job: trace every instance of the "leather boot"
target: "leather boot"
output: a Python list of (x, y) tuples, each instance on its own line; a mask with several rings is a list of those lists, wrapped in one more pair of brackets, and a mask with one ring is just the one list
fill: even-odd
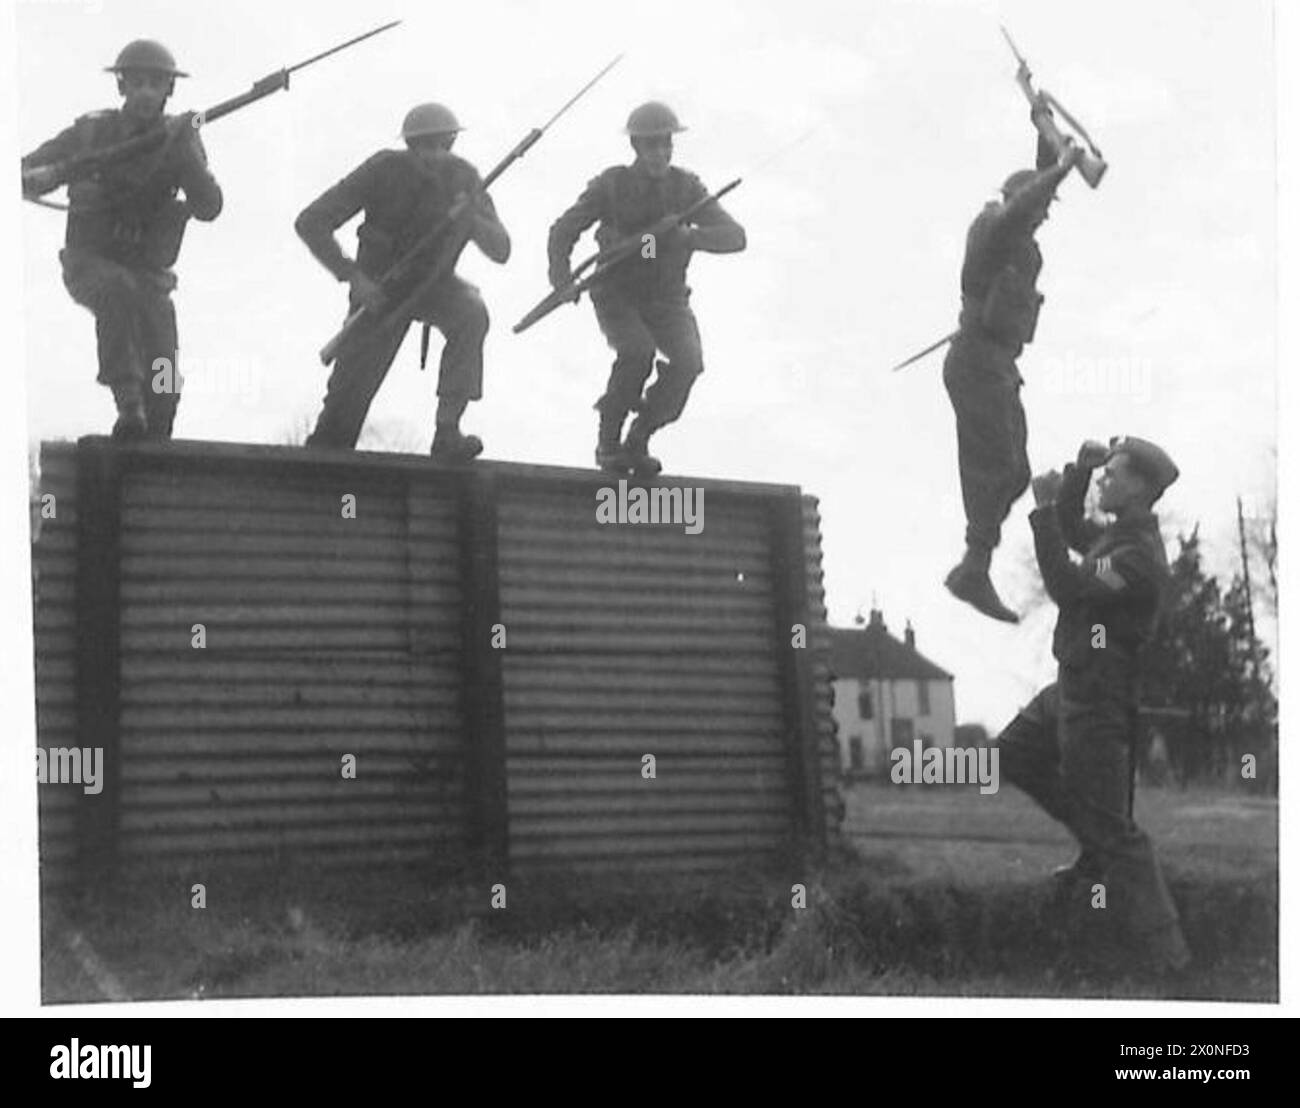
[(145, 438), (147, 434), (147, 424), (143, 394), (140, 382), (132, 380), (113, 384), (111, 388), (117, 408), (118, 415), (111, 434), (113, 439), (120, 441), (135, 441)]
[(431, 456), (436, 460), (451, 463), (463, 463), (471, 461), (483, 451), (483, 443), (477, 436), (461, 434), (458, 423), (469, 403), (467, 396), (439, 396), (435, 419), (435, 435), (431, 448)]
[(483, 444), (476, 435), (465, 435), (454, 425), (438, 425), (431, 449), (431, 456), (434, 460), (451, 463), (463, 463), (471, 461), (483, 451)]
[(1019, 616), (1002, 603), (988, 575), (991, 554), (990, 550), (968, 545), (966, 552), (961, 562), (950, 571), (943, 583), (953, 595), (991, 618), (1008, 623), (1019, 623)]
[(597, 409), (600, 414), (598, 437), (595, 453), (596, 466), (605, 472), (622, 474), (629, 472), (631, 466), (627, 452), (621, 442), (622, 429), (627, 413), (611, 413), (598, 404)]
[(1093, 858), (1085, 849), (1079, 855), (1072, 864), (1055, 867), (1050, 874), (1053, 879), (1063, 883), (1078, 881), (1094, 882), (1101, 879), (1102, 873), (1101, 868)]
[(648, 440), (652, 430), (644, 421), (643, 417), (637, 417), (628, 433), (624, 447), (629, 467), (634, 475), (654, 477), (662, 471), (662, 464), (658, 459), (648, 453)]

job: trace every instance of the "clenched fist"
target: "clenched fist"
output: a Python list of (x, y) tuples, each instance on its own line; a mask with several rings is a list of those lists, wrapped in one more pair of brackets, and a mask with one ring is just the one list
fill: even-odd
[(1052, 506), (1056, 501), (1062, 478), (1061, 474), (1054, 469), (1033, 477), (1031, 484), (1036, 506), (1040, 508)]

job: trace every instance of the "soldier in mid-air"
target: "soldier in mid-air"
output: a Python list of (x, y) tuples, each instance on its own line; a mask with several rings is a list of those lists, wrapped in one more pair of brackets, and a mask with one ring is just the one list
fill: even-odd
[[(351, 309), (364, 306), (374, 317), (342, 346), (329, 380), (324, 405), (307, 445), (354, 448), (371, 403), (399, 349), (411, 322), (418, 319), (439, 328), (445, 339), (437, 390), (436, 430), (431, 452), (435, 459), (451, 462), (471, 461), (484, 447), (478, 436), (462, 434), (459, 423), (470, 401), (482, 398), (483, 344), (490, 319), (477, 289), (454, 274), (454, 257), (442, 277), (405, 319), (386, 318), (384, 314), (414, 291), (412, 287), (384, 287), (380, 278), (463, 200), (462, 215), (447, 230), (440, 249), (456, 253), (470, 240), (493, 262), (505, 264), (512, 245), (474, 166), (450, 151), (461, 128), (451, 111), (439, 104), (422, 104), (410, 110), (401, 127), (407, 150), (382, 150), (321, 195), (300, 214), (294, 226), (315, 257), (340, 281), (349, 283)], [(337, 229), (364, 210), (356, 260), (347, 259), (333, 235)], [(447, 262), (434, 251), (430, 266)], [(418, 266), (413, 281), (423, 277)]]
[[(670, 221), (711, 195), (696, 175), (672, 165), (673, 135), (685, 129), (667, 106), (650, 101), (631, 112), (626, 128), (635, 157), (631, 165), (611, 167), (589, 182), (576, 203), (551, 226), (548, 244), (549, 280), (557, 290), (571, 283), (570, 255), (582, 232), (599, 221), (595, 239), (601, 250), (644, 237), (643, 248), (633, 251), (590, 291), (597, 321), (615, 356), (606, 390), (595, 406), (600, 416), (595, 462), (607, 472), (657, 474), (661, 464), (647, 452), (650, 435), (680, 417), (693, 384), (703, 367), (700, 337), (684, 278), (692, 252), (729, 253), (745, 249), (745, 231), (715, 200), (702, 205), (686, 223)], [(632, 411), (638, 412), (623, 442), (623, 425)], [(655, 382), (646, 390), (646, 381), (657, 368)], [(658, 226), (667, 231), (649, 233)]]
[[(1190, 960), (1176, 912), (1148, 837), (1133, 823), (1131, 810), (1132, 752), (1137, 717), (1142, 650), (1154, 633), (1170, 575), (1154, 504), (1179, 474), (1165, 450), (1146, 440), (1130, 437), (1113, 440), (1109, 449), (1096, 441), (1082, 444), (1075, 463), (1032, 480), (1036, 507), (1029, 517), (1045, 588), (1059, 609), (1052, 647), (1059, 666), (1057, 681), (1040, 692), (998, 737), (1002, 772), (1070, 830), (1083, 848), (1079, 859), (1064, 875), (1106, 885), (1107, 907), (1117, 912), (1151, 967), (1160, 972), (1181, 970)], [(1116, 517), (1108, 527), (1084, 518), (1083, 505), (1093, 469), (1101, 467), (1099, 510)], [(1070, 548), (1082, 555), (1081, 564), (1070, 559)]]
[(73, 299), (95, 314), (100, 382), (111, 387), (118, 413), (112, 436), (121, 440), (170, 438), (179, 401), (180, 382), (176, 317), (171, 295), (178, 282), (173, 271), (188, 218), (213, 221), (222, 209), (222, 192), (211, 174), (193, 115), (167, 116), (163, 112), (180, 72), (171, 53), (159, 43), (142, 39), (128, 44), (107, 71), (115, 73), (123, 107), (90, 113), (22, 159), (22, 183), (25, 196), (39, 197), (60, 184), (58, 163), (112, 147), (162, 128), (161, 141), (134, 157), (108, 164), (89, 176), (68, 183), (69, 209), (64, 249), (60, 253), (64, 283)]
[[(944, 580), (949, 591), (984, 614), (1006, 622), (1017, 622), (1019, 617), (1002, 603), (988, 575), (992, 552), (1000, 542), (1002, 525), (1016, 500), (1024, 493), (1030, 482), (1025, 414), (1019, 395), (1022, 381), (1015, 359), (1033, 338), (1042, 297), (1035, 289), (1043, 258), (1033, 235), (1048, 215), (1057, 187), (1083, 154), (1080, 147), (1068, 143), (1059, 156), (1039, 131), (1037, 170), (1018, 170), (1004, 182), (1002, 201), (990, 201), (969, 228), (961, 277), (962, 304), (958, 328), (944, 361), (944, 380), (956, 417), (961, 488), (967, 522), (965, 555)], [(1041, 101), (1030, 112), (1037, 126), (1039, 113), (1051, 113)]]

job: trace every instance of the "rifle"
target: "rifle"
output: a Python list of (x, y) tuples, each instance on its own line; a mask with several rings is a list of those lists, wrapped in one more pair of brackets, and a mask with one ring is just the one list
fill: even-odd
[[(647, 231), (632, 234), (586, 260), (571, 273), (569, 282), (546, 296), (513, 327), (513, 333), (521, 333), (568, 301), (577, 302), (583, 292), (599, 282), (612, 270), (640, 251), (646, 234), (657, 235), (683, 224), (709, 203), (717, 201), (741, 184), (743, 178), (736, 178), (715, 192), (698, 200), (682, 212), (665, 217)], [(580, 275), (590, 267), (591, 271), (586, 277)]]
[[(1027, 60), (1019, 51), (1004, 26), (999, 28), (1018, 63), (1016, 80), (1032, 107), (1044, 106), (1059, 113), (1071, 129), (1086, 144), (1087, 149), (1078, 164), (1079, 173), (1094, 190), (1099, 184), (1108, 167), (1099, 149), (1083, 127), (1051, 93), (1041, 89), (1035, 90)], [(1061, 133), (1049, 113), (1035, 113), (1035, 127), (1060, 156), (1072, 140)]]
[[(403, 283), (428, 263), (428, 254), (436, 246), (441, 246), (444, 235), (459, 222), (471, 202), (471, 198), (467, 196), (457, 201), (446, 214), (382, 275), (380, 282), (387, 293)], [(590, 80), (540, 127), (535, 127), (496, 165), (483, 181), (481, 191), (485, 193), (498, 178), (540, 140), (544, 133), (622, 59), (621, 53)], [(417, 285), (401, 300), (396, 308), (384, 310), (383, 322), (404, 318), (414, 307), (452, 268), (466, 240), (457, 235), (453, 249), (442, 249)], [(349, 315), (341, 328), (320, 350), (320, 359), (327, 367), (334, 361), (343, 345), (370, 312), (363, 304)], [(421, 369), (425, 363), (428, 345), (428, 327), (427, 323), (422, 340)]]
[[(28, 167), (53, 169), (54, 181), (28, 200), (35, 198), (60, 186), (89, 177), (112, 165), (127, 161), (161, 146), (168, 136), (164, 127), (158, 127), (107, 148), (77, 155), (46, 167)], [(194, 115), (193, 126), (200, 127), (233, 113), (277, 91), (289, 88), (291, 74), (399, 24), (400, 20), (385, 24), (300, 62), (277, 71), (255, 82), (249, 90)], [(43, 206), (53, 206), (47, 202)]]
[(891, 371), (896, 372), (918, 361), (934, 351), (948, 344), (961, 332), (958, 328), (935, 342), (893, 367)]

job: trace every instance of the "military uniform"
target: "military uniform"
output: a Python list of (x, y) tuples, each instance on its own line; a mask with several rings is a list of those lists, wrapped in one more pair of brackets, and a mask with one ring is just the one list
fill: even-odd
[[(376, 154), (310, 204), (295, 221), (297, 232), (320, 262), (341, 282), (350, 279), (354, 266), (376, 281), (446, 214), (461, 194), (477, 194), (483, 185), (477, 171), (465, 160), (448, 152), (435, 169), (423, 164), (413, 151), (385, 150)], [(438, 383), (439, 424), (457, 422), (469, 402), (482, 397), (483, 345), (490, 319), (477, 289), (450, 271), (415, 309), (411, 320), (370, 325), (344, 344), (329, 380), (323, 409), (308, 443), (312, 445), (354, 447), (371, 403), (401, 345), (410, 322), (417, 319), (437, 327), (445, 338)], [(347, 261), (333, 233), (362, 210), (366, 216), (358, 231), (357, 262)], [(405, 289), (385, 289), (392, 306), (404, 298), (421, 278), (417, 272)], [(464, 228), (452, 226), (447, 235), (460, 237), (457, 256), (468, 240)], [(484, 194), (479, 199), (482, 210), (496, 218), (491, 199)], [(349, 310), (359, 306), (354, 297)]]
[(943, 377), (956, 417), (961, 488), (967, 521), (967, 546), (990, 552), (1000, 543), (1002, 525), (1016, 500), (1026, 491), (1030, 480), (1025, 413), (1019, 397), (1022, 380), (1015, 359), (1033, 338), (1042, 299), (1035, 286), (1043, 261), (1029, 217), (1038, 198), (1051, 194), (1069, 169), (1058, 168), (1054, 149), (1040, 136), (1038, 150), (1038, 173), (1023, 192), (1002, 203), (989, 202), (969, 229), (961, 277), (962, 304), (957, 332), (945, 357)]
[[(170, 295), (178, 283), (173, 271), (188, 218), (210, 221), (219, 216), (224, 198), (210, 170), (199, 137), (179, 134), (154, 151), (100, 171), (94, 178), (70, 184), (65, 246), (60, 255), (65, 285), (74, 300), (94, 313), (96, 324), (100, 382), (111, 387), (124, 416), (143, 408), (144, 427), (151, 438), (170, 438), (180, 396), (176, 316)], [(119, 109), (88, 114), (22, 160), (27, 170), (121, 143), (164, 121), (143, 124)], [(154, 388), (155, 363), (164, 358), (172, 371)]]
[[(1060, 609), (1052, 646), (1058, 665), (1058, 680), (1040, 692), (998, 737), (1001, 771), (1074, 834), (1107, 890), (1107, 904), (1159, 962), (1176, 968), (1188, 959), (1176, 912), (1148, 837), (1133, 823), (1129, 809), (1130, 758), (1137, 717), (1141, 649), (1153, 634), (1170, 574), (1156, 516), (1148, 510), (1127, 516), (1104, 528), (1083, 518), (1083, 503), (1090, 471), (1068, 465), (1055, 504), (1030, 513), (1037, 556), (1046, 589)], [(1071, 561), (1067, 547), (1084, 555), (1081, 565)]]
[[(618, 265), (590, 292), (599, 327), (616, 355), (605, 391), (596, 406), (602, 417), (602, 434), (616, 441), (628, 412), (638, 410), (637, 432), (645, 437), (680, 417), (696, 377), (703, 371), (701, 340), (685, 279), (691, 251), (684, 235), (660, 234), (651, 249), (643, 249)], [(547, 250), (552, 274), (567, 275), (571, 252), (580, 235), (597, 221), (596, 242), (602, 250), (633, 236), (643, 234), (666, 216), (685, 211), (710, 195), (697, 176), (673, 165), (658, 179), (637, 165), (612, 167), (590, 181), (575, 204), (551, 225)], [(716, 201), (703, 205), (691, 220), (697, 226), (741, 228)], [(642, 395), (659, 351), (663, 353), (654, 382)]]

